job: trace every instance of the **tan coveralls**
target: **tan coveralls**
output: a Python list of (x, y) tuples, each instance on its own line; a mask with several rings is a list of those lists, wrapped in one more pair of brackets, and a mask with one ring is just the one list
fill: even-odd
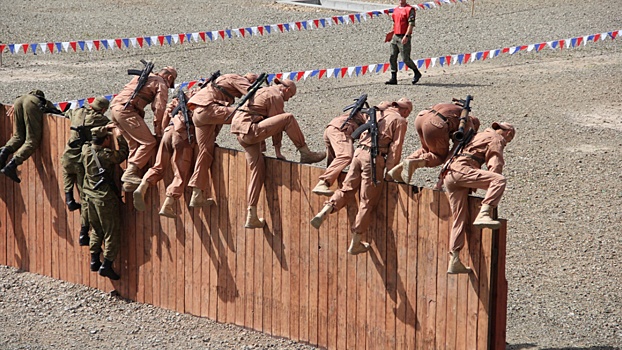
[[(468, 225), (468, 195), (470, 189), (483, 189), (487, 191), (482, 203), (496, 207), (500, 201), (506, 186), (506, 178), (501, 174), (504, 164), (503, 151), (507, 143), (505, 139), (489, 127), (484, 132), (476, 134), (473, 139), (463, 150), (461, 154), (452, 162), (444, 179), (444, 183), (452, 212), (453, 222), (450, 241), (450, 251), (457, 251), (463, 248), (466, 228)], [(482, 170), (480, 166), (485, 163), (489, 170)]]
[[(172, 181), (166, 189), (166, 196), (178, 199), (184, 194), (184, 185), (193, 164), (193, 158), (197, 143), (196, 142), (191, 145), (188, 141), (188, 134), (186, 130), (186, 126), (180, 114), (171, 118), (171, 111), (178, 106), (178, 100), (175, 98), (168, 104), (163, 122), (164, 121), (170, 121), (170, 125), (165, 128), (163, 137), (160, 143), (156, 158), (155, 164), (145, 173), (144, 178), (151, 186), (155, 186), (164, 176), (166, 170), (171, 164), (174, 176)], [(191, 132), (194, 133), (194, 127), (191, 127)]]
[(341, 130), (341, 127), (348, 118), (349, 113), (346, 113), (333, 119), (327, 126), (324, 132), (323, 138), (327, 149), (327, 168), (323, 174), (318, 178), (326, 182), (330, 185), (335, 183), (340, 173), (351, 163), (354, 153), (353, 142), (351, 135), (358, 127), (366, 122), (366, 117), (361, 113), (357, 113)]
[(127, 141), (129, 145), (129, 153), (128, 162), (133, 164), (142, 169), (147, 163), (156, 150), (157, 142), (144, 120), (145, 113), (144, 108), (150, 103), (154, 116), (153, 120), (155, 132), (158, 137), (162, 136), (161, 122), (164, 114), (168, 98), (168, 83), (159, 75), (151, 74), (148, 78), (144, 86), (126, 109), (124, 109), (124, 105), (130, 98), (138, 83), (138, 77), (133, 78), (112, 101), (110, 106), (111, 114), (111, 118), (116, 124)]
[(284, 113), (284, 100), (280, 90), (280, 84), (258, 90), (257, 94), (237, 111), (233, 118), (231, 132), (237, 135), (237, 140), (246, 152), (246, 157), (251, 173), (247, 198), (248, 206), (256, 206), (259, 200), (261, 189), (265, 180), (265, 160), (261, 149), (263, 141), (272, 136), (274, 149), (281, 149), (282, 132), (285, 131), (296, 147), (300, 148), (306, 145), (304, 136), (294, 116), (290, 113)]
[(370, 158), (371, 136), (369, 132), (365, 132), (362, 136), (346, 177), (342, 185), (325, 204), (333, 205), (333, 214), (354, 200), (357, 190), (360, 196), (359, 208), (351, 231), (357, 234), (362, 234), (367, 230), (384, 186), (384, 168), (390, 169), (400, 162), (401, 153), (408, 124), (407, 119), (400, 115), (397, 108), (390, 107), (383, 111), (377, 112), (379, 153), (376, 159), (376, 176), (378, 183), (374, 186), (372, 178), (371, 162)]
[(230, 124), (232, 120), (233, 116), (227, 120), (225, 120), (235, 108), (231, 106), (236, 98), (239, 98), (246, 94), (251, 84), (245, 77), (235, 74), (224, 74), (217, 79), (213, 84), (209, 84), (204, 88), (198, 91), (188, 102), (188, 106), (189, 110), (193, 111), (193, 120), (196, 131), (196, 139), (198, 146), (198, 152), (194, 171), (189, 181), (189, 186), (206, 191), (209, 187), (209, 170), (213, 161), (214, 155), (215, 141), (220, 130), (223, 124)]
[[(421, 147), (406, 158), (407, 160), (418, 159), (422, 159), (426, 160), (425, 167), (435, 167), (445, 162), (449, 154), (449, 142), (451, 137), (459, 128), (459, 119), (462, 111), (462, 107), (449, 103), (441, 103), (420, 112), (415, 119), (415, 126), (421, 143)], [(473, 128), (475, 117), (469, 116), (467, 120), (467, 124), (465, 132)], [(478, 120), (475, 124), (480, 125)]]

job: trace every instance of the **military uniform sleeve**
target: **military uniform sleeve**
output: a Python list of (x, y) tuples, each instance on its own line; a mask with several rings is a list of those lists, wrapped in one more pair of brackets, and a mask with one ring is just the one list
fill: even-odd
[(123, 136), (120, 135), (116, 137), (119, 149), (115, 150), (106, 148), (98, 156), (100, 161), (105, 168), (109, 167), (103, 164), (112, 165), (119, 164), (125, 160), (126, 160), (129, 154), (129, 148), (127, 143)]
[(500, 174), (502, 174), (504, 163), (503, 151), (505, 146), (505, 141), (501, 141), (497, 139), (493, 139), (490, 143), (486, 152), (486, 162), (488, 170)]
[(395, 121), (394, 126), (392, 126), (392, 141), (390, 145), (385, 165), (386, 169), (391, 169), (400, 162), (403, 145), (408, 124), (407, 119), (399, 117)]
[(408, 23), (412, 25), (414, 28), (415, 24), (416, 16), (416, 12), (414, 8), (411, 8), (410, 13), (409, 11)]
[(179, 104), (179, 102), (177, 98), (175, 98), (171, 100), (171, 102), (167, 105), (161, 124), (162, 130), (163, 130), (170, 124), (172, 117), (173, 119), (172, 112)]

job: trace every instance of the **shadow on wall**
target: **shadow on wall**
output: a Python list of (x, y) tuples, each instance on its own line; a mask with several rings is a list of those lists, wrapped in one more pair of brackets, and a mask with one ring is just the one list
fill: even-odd
[[(539, 348), (542, 350), (620, 350), (620, 347), (606, 346), (593, 346), (589, 347), (573, 347), (551, 348)], [(536, 344), (527, 343), (523, 344), (506, 344), (506, 350), (519, 350), (536, 348), (538, 347)]]

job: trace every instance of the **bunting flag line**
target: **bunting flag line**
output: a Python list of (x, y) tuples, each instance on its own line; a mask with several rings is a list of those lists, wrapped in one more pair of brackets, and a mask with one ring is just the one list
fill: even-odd
[[(426, 68), (435, 67), (437, 63), (442, 66), (460, 65), (497, 57), (502, 54), (513, 55), (518, 52), (523, 51), (529, 52), (533, 51), (537, 53), (547, 47), (553, 50), (573, 48), (592, 42), (605, 41), (608, 37), (615, 41), (620, 30), (594, 34), (527, 45), (521, 45), (497, 49), (441, 56), (437, 57), (419, 59), (415, 61), (418, 68)], [(321, 69), (273, 73), (269, 74), (267, 79), (270, 84), (275, 78), (284, 79), (284, 78), (296, 81), (305, 81), (309, 78), (333, 78), (356, 77), (372, 73), (385, 73), (390, 67), (389, 62), (369, 65)], [(83, 107), (86, 102), (92, 101), (94, 97), (60, 102), (54, 104), (62, 110), (70, 103), (72, 109)], [(194, 81), (184, 82), (175, 85), (175, 89), (191, 88), (203, 79)], [(408, 69), (403, 62), (398, 62), (398, 70)], [(107, 100), (111, 100), (117, 95), (106, 95)]]
[[(317, 19), (285, 23), (230, 29), (199, 32), (127, 38), (70, 41), (15, 44), (0, 44), (0, 55), (6, 50), (13, 54), (30, 52), (35, 55), (39, 52), (44, 54), (49, 53), (96, 51), (119, 49), (138, 49), (153, 46), (159, 46), (197, 42), (197, 43), (235, 38), (245, 38), (253, 36), (261, 36), (273, 33), (282, 33), (325, 28), (329, 26), (363, 22), (378, 17), (383, 14), (390, 15), (394, 10), (388, 8), (381, 11), (371, 11), (353, 14)], [(411, 6), (418, 10), (434, 9), (446, 4), (463, 3), (473, 0), (435, 0)]]

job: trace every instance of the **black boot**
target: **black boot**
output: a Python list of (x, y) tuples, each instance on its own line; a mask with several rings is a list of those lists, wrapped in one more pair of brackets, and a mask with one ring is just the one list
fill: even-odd
[(96, 272), (99, 270), (102, 265), (101, 261), (100, 260), (100, 253), (91, 253), (91, 257), (90, 268), (91, 271)]
[(413, 85), (417, 83), (422, 76), (422, 75), (419, 70), (416, 70), (412, 82)]
[(104, 261), (99, 270), (99, 275), (106, 277), (107, 277), (112, 280), (119, 280), (120, 276), (113, 270), (112, 266), (113, 262), (107, 259), (104, 259)]
[(386, 81), (385, 84), (388, 85), (397, 85), (397, 72), (391, 72), (391, 76), (390, 80)]
[(89, 226), (82, 226), (79, 235), (79, 245), (82, 246), (89, 246), (90, 241), (89, 234)]
[(12, 180), (18, 183), (22, 182), (21, 181), (18, 176), (17, 173), (17, 165), (14, 159), (12, 159), (5, 167), (0, 170), (0, 172), (8, 177)]
[(67, 192), (66, 195), (66, 203), (69, 210), (70, 211), (74, 211), (81, 208), (79, 207), (81, 207), (79, 203), (75, 202), (74, 195), (73, 197), (73, 192)]
[(0, 169), (4, 168), (6, 165), (7, 160), (11, 153), (6, 147), (2, 147), (1, 149), (0, 147)]

